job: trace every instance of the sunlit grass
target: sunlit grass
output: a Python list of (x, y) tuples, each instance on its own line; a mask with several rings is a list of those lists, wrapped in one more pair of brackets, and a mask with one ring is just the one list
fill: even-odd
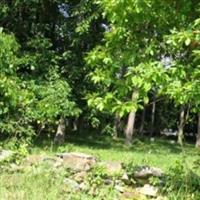
[(81, 152), (91, 154), (102, 160), (119, 161), (123, 163), (127, 163), (132, 162), (139, 165), (149, 165), (162, 168), (164, 170), (168, 170), (172, 166), (178, 161), (182, 161), (192, 167), (193, 162), (200, 157), (200, 151), (194, 148), (194, 145), (186, 144), (182, 147), (175, 143), (171, 143), (171, 141), (160, 139), (156, 139), (152, 142), (147, 139), (143, 139), (142, 141), (138, 139), (134, 139), (132, 146), (126, 146), (123, 139), (114, 140), (110, 137), (94, 136), (90, 135), (86, 137), (85, 136), (81, 137), (73, 136), (75, 137), (70, 137), (66, 143), (60, 147), (54, 147), (52, 143), (47, 141), (41, 142), (40, 145), (36, 146), (32, 149), (32, 153), (41, 153), (54, 154), (57, 152)]

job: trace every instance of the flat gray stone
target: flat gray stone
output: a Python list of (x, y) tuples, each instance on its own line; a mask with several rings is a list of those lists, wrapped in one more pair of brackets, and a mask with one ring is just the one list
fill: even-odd
[(78, 190), (80, 189), (79, 184), (75, 181), (71, 179), (67, 178), (64, 179), (64, 185), (65, 183), (67, 187), (71, 189)]
[(126, 189), (122, 186), (120, 185), (116, 185), (115, 184), (114, 189), (120, 192), (121, 193), (123, 193), (125, 190)]
[(145, 186), (136, 189), (138, 192), (144, 195), (153, 197), (157, 197), (158, 195), (158, 188), (155, 187), (148, 184), (143, 185)]
[(103, 166), (101, 167), (105, 168), (107, 174), (112, 176), (113, 175), (118, 174), (122, 172), (122, 164), (120, 162), (114, 161), (102, 161), (104, 162), (101, 162), (100, 161), (99, 166)]
[(63, 159), (65, 159), (69, 157), (75, 157), (83, 159), (91, 159), (91, 160), (95, 159), (95, 160), (97, 159), (93, 156), (88, 154), (76, 152), (67, 152), (65, 153), (61, 153), (57, 154), (57, 156)]
[(162, 177), (163, 175), (163, 171), (161, 169), (153, 167), (143, 166), (145, 167), (138, 167), (138, 169), (136, 169), (134, 173), (134, 177), (137, 178), (146, 179), (150, 177)]
[(81, 153), (72, 152), (70, 153), (65, 153), (57, 154), (57, 156), (63, 160), (62, 165), (65, 167), (70, 169), (74, 171), (86, 171), (90, 170), (92, 166), (96, 163), (96, 158), (93, 156), (87, 154)]

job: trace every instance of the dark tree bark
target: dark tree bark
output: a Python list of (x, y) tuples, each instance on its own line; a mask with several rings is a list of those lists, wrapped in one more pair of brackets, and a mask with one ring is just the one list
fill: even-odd
[(114, 132), (113, 139), (117, 139), (118, 137), (118, 133), (120, 129), (121, 126), (120, 121), (120, 117), (117, 113), (115, 116), (114, 123)]
[(141, 122), (139, 130), (139, 133), (143, 138), (144, 132), (145, 118), (146, 112), (146, 111), (145, 107), (144, 107), (141, 118)]
[(65, 136), (66, 124), (65, 120), (62, 116), (59, 121), (58, 128), (57, 126), (57, 130), (54, 140), (54, 144), (60, 145), (64, 143), (65, 139)]
[(156, 103), (156, 99), (154, 94), (152, 106), (151, 119), (151, 124), (150, 137), (152, 137), (154, 132), (155, 117)]
[[(133, 131), (134, 133), (134, 127), (135, 121), (136, 111), (134, 110), (129, 113), (127, 125), (125, 131), (125, 143), (128, 145), (130, 145), (132, 141)], [(134, 91), (132, 95), (132, 101), (137, 101), (138, 95), (138, 91)]]
[(183, 105), (181, 108), (179, 119), (178, 134), (178, 143), (181, 145), (183, 145), (184, 134), (184, 130), (185, 118), (185, 110)]
[(200, 148), (200, 113), (198, 113), (198, 119), (197, 132), (196, 145), (197, 148)]

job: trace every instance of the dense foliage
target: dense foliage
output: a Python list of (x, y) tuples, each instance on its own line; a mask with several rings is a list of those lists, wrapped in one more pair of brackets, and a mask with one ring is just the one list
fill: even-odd
[(41, 133), (55, 132), (55, 127), (60, 119), (68, 120), (68, 129), (80, 130), (94, 128), (102, 133), (115, 134), (116, 137), (125, 132), (126, 142), (131, 143), (132, 137), (135, 132), (140, 134), (147, 133), (151, 136), (158, 134), (165, 128), (178, 129), (179, 143), (183, 144), (184, 132), (193, 132), (193, 138), (197, 137), (197, 146), (200, 146), (200, 113), (199, 109), (200, 101), (199, 67), (200, 53), (200, 20), (199, 15), (200, 5), (197, 0), (165, 1), (151, 0), (114, 0), (77, 1), (63, 0), (39, 0), (24, 1), (10, 0), (0, 2), (0, 112), (0, 131), (2, 136), (8, 136), (20, 138), (30, 138)]

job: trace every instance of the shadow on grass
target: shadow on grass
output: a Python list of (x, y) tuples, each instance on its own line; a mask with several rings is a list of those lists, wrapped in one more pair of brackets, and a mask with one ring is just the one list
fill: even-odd
[[(151, 141), (147, 138), (135, 138), (132, 145), (128, 146), (124, 144), (124, 140), (123, 138), (119, 138), (115, 140), (111, 137), (104, 135), (98, 135), (94, 133), (92, 134), (80, 134), (75, 133), (68, 135), (66, 139), (66, 143), (62, 145), (63, 148), (68, 146), (71, 145), (82, 147), (87, 147), (89, 148), (98, 150), (99, 149), (108, 149), (106, 150), (112, 149), (118, 151), (122, 151), (129, 152), (131, 151), (144, 153), (163, 154), (169, 153), (172, 154), (180, 154), (182, 151), (182, 149), (178, 144), (174, 143), (173, 144), (166, 140), (159, 138), (155, 138), (155, 141)], [(40, 148), (43, 148), (46, 144), (46, 146), (53, 142), (44, 140), (40, 140), (33, 144)], [(187, 152), (191, 152), (191, 154), (194, 154), (194, 148), (190, 145), (188, 144), (184, 146), (187, 150)], [(53, 151), (57, 151), (58, 147), (54, 146)]]
[(110, 149), (110, 148), (122, 151), (136, 151), (141, 152), (148, 153), (151, 151), (153, 153), (159, 153), (157, 154), (165, 153), (166, 155), (166, 151), (170, 152), (171, 153), (178, 153), (182, 152), (182, 151), (181, 147), (177, 144), (171, 144), (169, 141), (158, 138), (155, 139), (155, 141), (150, 141), (149, 138), (145, 137), (143, 138), (135, 137), (133, 141), (132, 145), (128, 146), (124, 144), (124, 138), (120, 138), (114, 141), (112, 137), (104, 136), (88, 135), (90, 136), (84, 136), (84, 138), (80, 137), (73, 137), (69, 138), (69, 142), (74, 144), (77, 145), (84, 145), (89, 146), (93, 148)]

